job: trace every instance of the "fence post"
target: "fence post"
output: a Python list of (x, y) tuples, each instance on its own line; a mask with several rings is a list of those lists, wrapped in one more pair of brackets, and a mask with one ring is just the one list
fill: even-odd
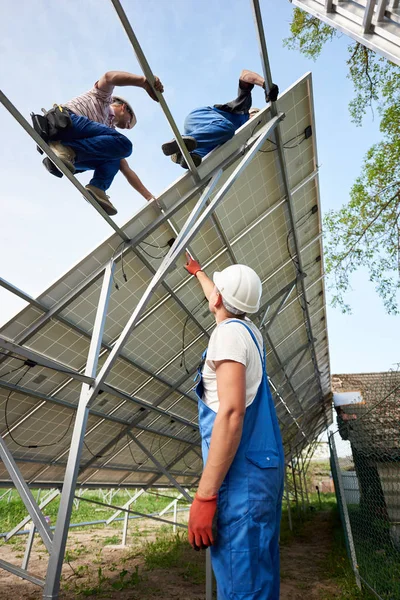
[(293, 531), (292, 519), (291, 512), (290, 500), (287, 474), (287, 470), (285, 467), (285, 486), (286, 498), (288, 513), (288, 517), (289, 527), (290, 531)]
[(354, 543), (351, 527), (348, 511), (340, 469), (340, 467), (335, 444), (334, 434), (332, 433), (329, 438), (332, 461), (335, 470), (337, 487), (336, 493), (339, 505), (342, 508), (341, 513), (343, 517), (343, 524), (348, 542), (348, 546), (350, 554), (350, 558), (355, 576), (357, 586), (360, 590), (362, 589)]

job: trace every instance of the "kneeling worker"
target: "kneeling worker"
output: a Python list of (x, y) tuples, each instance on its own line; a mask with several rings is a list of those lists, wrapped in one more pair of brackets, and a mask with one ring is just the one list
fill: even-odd
[[(255, 72), (243, 70), (240, 75), (237, 99), (225, 104), (217, 104), (212, 107), (208, 106), (195, 109), (185, 118), (183, 139), (188, 150), (191, 154), (195, 166), (200, 166), (202, 158), (215, 148), (231, 139), (240, 127), (260, 110), (255, 108), (251, 109), (252, 105), (252, 90), (255, 84), (265, 90), (264, 78)], [(179, 149), (177, 142), (174, 139), (162, 145), (162, 150), (165, 155), (170, 156), (172, 161), (179, 164), (184, 168), (188, 168), (187, 164)], [(267, 102), (276, 100), (279, 92), (278, 87), (274, 84), (266, 98)]]
[[(125, 72), (111, 71), (104, 74), (95, 84), (91, 90), (61, 105), (68, 110), (71, 117), (72, 126), (60, 133), (59, 140), (50, 142), (50, 146), (55, 153), (74, 174), (94, 169), (93, 177), (86, 189), (110, 216), (118, 213), (106, 193), (118, 171), (122, 172), (132, 187), (147, 200), (151, 200), (153, 196), (130, 167), (126, 159), (132, 152), (132, 142), (115, 128), (132, 129), (136, 123), (136, 116), (129, 102), (114, 93), (114, 86), (130, 86), (143, 88), (154, 101), (158, 101), (156, 94), (145, 77)], [(61, 173), (49, 159), (45, 158), (43, 162), (46, 168), (53, 174), (60, 177)], [(156, 77), (154, 87), (158, 92), (163, 92), (162, 82)]]
[(196, 390), (199, 400), (199, 418), (204, 466), (203, 473), (190, 512), (188, 528), (189, 541), (195, 549), (211, 546), (212, 564), (218, 587), (218, 600), (279, 600), (279, 539), (284, 469), (284, 455), (280, 432), (265, 368), (265, 352), (261, 332), (245, 315), (258, 312), (263, 287), (258, 276), (251, 268), (244, 265), (233, 265), (214, 275), (212, 282), (201, 269), (201, 265), (187, 255), (186, 270), (197, 278), (207, 299), (217, 325), (211, 336), (199, 370), (199, 380)]

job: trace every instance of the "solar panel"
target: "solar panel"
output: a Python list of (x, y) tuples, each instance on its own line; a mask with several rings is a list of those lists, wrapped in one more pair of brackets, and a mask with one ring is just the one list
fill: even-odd
[(305, 11), (318, 18), (332, 27), (351, 37), (356, 41), (377, 52), (396, 64), (400, 65), (400, 15), (399, 0), (290, 0), (293, 4)]
[[(263, 280), (262, 308), (254, 320), (262, 325), (267, 348), (267, 367), (288, 456), (295, 454), (317, 437), (330, 420), (330, 390), (329, 359), (326, 320), (316, 142), (311, 74), (305, 75), (279, 97), (279, 110), (285, 113), (280, 132), (287, 147), (284, 151), (292, 196), (296, 230), (304, 272), (297, 271), (286, 197), (274, 140), (267, 140), (240, 177), (236, 180), (215, 211), (216, 220), (207, 219), (191, 242), (191, 249), (209, 274), (232, 264), (233, 258), (254, 268)], [(140, 487), (152, 484), (171, 486), (171, 481), (128, 434), (128, 430), (181, 485), (194, 485), (201, 473), (196, 401), (192, 377), (215, 323), (194, 279), (185, 272), (183, 256), (156, 290), (107, 377), (103, 390), (91, 404), (78, 481), (80, 485)], [(1, 328), (0, 337), (63, 365), (64, 370), (84, 374), (106, 264), (114, 257), (116, 268), (105, 323), (97, 374), (101, 369), (161, 262), (160, 257), (166, 250), (144, 245), (165, 246), (174, 233), (155, 203), (146, 204), (122, 229), (133, 244), (123, 243), (116, 232)], [(1, 433), (25, 478), (31, 485), (56, 486), (63, 481), (75, 414), (82, 384), (76, 377), (41, 365), (10, 372), (22, 365), (17, 353), (1, 359), (0, 395)], [(228, 143), (212, 152), (198, 170), (203, 182), (222, 166), (223, 173), (210, 198), (211, 202), (248, 150), (245, 143), (272, 119), (269, 105), (258, 116), (244, 125)], [(179, 231), (203, 191), (187, 172), (158, 198)], [(0, 485), (12, 485), (8, 471), (0, 464)], [(307, 331), (306, 309), (310, 315), (311, 331)], [(304, 132), (311, 125), (313, 136), (307, 137)], [(304, 279), (305, 298), (298, 280)]]

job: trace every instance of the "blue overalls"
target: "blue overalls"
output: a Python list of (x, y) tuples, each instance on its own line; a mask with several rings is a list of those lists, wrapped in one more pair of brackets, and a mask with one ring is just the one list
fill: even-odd
[(184, 128), (185, 135), (189, 135), (195, 138), (197, 142), (197, 146), (194, 152), (203, 158), (206, 155), (219, 145), (223, 144), (233, 137), (236, 130), (249, 120), (249, 113), (243, 114), (236, 114), (223, 111), (214, 107), (202, 107), (192, 111), (185, 119)]
[[(238, 322), (246, 328), (257, 347), (262, 365), (262, 379), (256, 395), (251, 405), (247, 407), (244, 419), (242, 436), (237, 452), (218, 494), (217, 542), (211, 549), (212, 565), (217, 582), (218, 600), (279, 600), (280, 581), (279, 558), (279, 536), (283, 490), (284, 454), (279, 427), (265, 369), (265, 349), (262, 355), (254, 334), (244, 321), (234, 319), (225, 323)], [(202, 440), (203, 462), (206, 463), (216, 413), (202, 401), (204, 391), (200, 366), (198, 374), (199, 380), (196, 390), (199, 400), (199, 423)]]

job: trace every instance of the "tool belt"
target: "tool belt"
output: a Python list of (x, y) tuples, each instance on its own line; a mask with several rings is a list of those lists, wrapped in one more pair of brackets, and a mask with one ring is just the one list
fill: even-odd
[[(59, 139), (60, 133), (72, 127), (72, 122), (71, 117), (67, 109), (59, 105), (54, 105), (54, 107), (48, 111), (41, 110), (45, 113), (43, 115), (31, 113), (31, 116), (33, 127), (43, 140), (47, 142)], [(43, 153), (43, 152), (39, 146), (37, 146), (38, 152)]]

